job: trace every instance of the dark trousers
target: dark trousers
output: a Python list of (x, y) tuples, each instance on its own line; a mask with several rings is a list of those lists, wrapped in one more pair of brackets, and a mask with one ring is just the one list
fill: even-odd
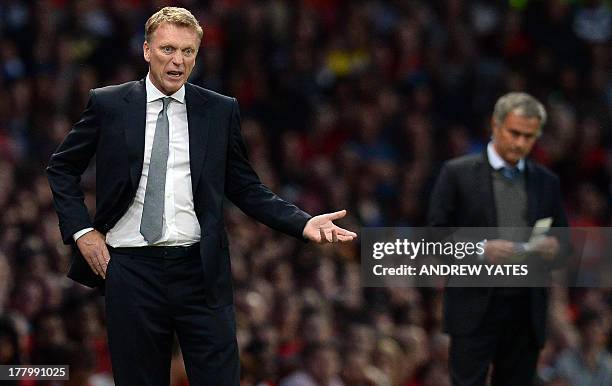
[(171, 346), (175, 332), (182, 351), (190, 386), (239, 386), (239, 363), (235, 324), (234, 305), (213, 309), (206, 306), (201, 260), (197, 248), (192, 248), (187, 256), (169, 258), (141, 255), (136, 248), (111, 250), (111, 258), (107, 272), (105, 293), (106, 297), (106, 317), (110, 352), (114, 378), (116, 386), (169, 386), (170, 374)]
[(452, 335), (449, 362), (452, 384), (456, 386), (485, 386), (489, 369), (492, 364), (491, 385), (496, 386), (526, 386), (533, 385), (539, 350), (533, 331), (530, 312), (530, 301), (528, 296), (494, 296), (485, 315), (481, 326), (469, 335)]

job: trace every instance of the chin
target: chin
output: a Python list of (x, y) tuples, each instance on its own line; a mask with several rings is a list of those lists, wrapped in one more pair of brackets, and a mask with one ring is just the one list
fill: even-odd
[(169, 95), (174, 93), (179, 90), (182, 84), (179, 85), (173, 84), (169, 85), (165, 85), (164, 88), (165, 90)]

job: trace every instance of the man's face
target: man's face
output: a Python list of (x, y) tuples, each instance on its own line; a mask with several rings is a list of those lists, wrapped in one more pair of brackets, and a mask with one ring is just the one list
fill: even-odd
[(145, 41), (143, 45), (144, 57), (149, 64), (150, 70), (150, 80), (156, 87), (166, 95), (170, 95), (178, 91), (187, 80), (194, 66), (197, 53), (200, 42), (196, 31), (190, 28), (167, 23), (162, 23), (152, 34), (149, 38), (150, 42)]
[(532, 149), (537, 139), (540, 129), (539, 125), (540, 123), (538, 118), (530, 118), (524, 117), (511, 111), (506, 117), (503, 122), (497, 124), (493, 120), (493, 143), (496, 151), (506, 162), (512, 165), (516, 165), (520, 159), (526, 157)]

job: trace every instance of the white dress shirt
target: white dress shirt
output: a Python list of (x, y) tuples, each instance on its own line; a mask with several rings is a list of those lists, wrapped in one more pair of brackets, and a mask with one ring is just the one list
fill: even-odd
[[(185, 100), (185, 85), (171, 96), (172, 100), (168, 107), (169, 133), (169, 153), (167, 167), (165, 191), (165, 202), (163, 220), (163, 233), (161, 238), (152, 245), (167, 246), (187, 246), (200, 241), (201, 229), (195, 213), (191, 177), (189, 150), (189, 138), (187, 114)], [(113, 247), (136, 247), (149, 245), (140, 233), (140, 226), (152, 148), (157, 119), (163, 105), (161, 98), (167, 97), (153, 85), (147, 73), (146, 82), (147, 105), (146, 110), (145, 145), (142, 173), (135, 197), (126, 212), (106, 235), (106, 243)], [(85, 229), (74, 234), (75, 240), (91, 229)]]
[[(498, 170), (504, 167), (512, 168), (513, 166), (506, 162), (498, 153), (495, 149), (493, 142), (489, 142), (487, 146), (487, 152), (488, 160), (491, 166), (494, 170)], [(522, 172), (525, 166), (525, 161), (522, 157), (516, 166), (518, 170)]]

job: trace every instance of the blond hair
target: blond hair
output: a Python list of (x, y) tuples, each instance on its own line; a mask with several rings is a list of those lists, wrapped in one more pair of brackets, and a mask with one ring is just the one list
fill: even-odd
[(194, 29), (201, 41), (203, 34), (203, 30), (198, 21), (190, 11), (184, 8), (176, 7), (164, 7), (150, 17), (145, 24), (145, 41), (149, 42), (152, 35), (161, 24), (165, 22), (176, 25)]

